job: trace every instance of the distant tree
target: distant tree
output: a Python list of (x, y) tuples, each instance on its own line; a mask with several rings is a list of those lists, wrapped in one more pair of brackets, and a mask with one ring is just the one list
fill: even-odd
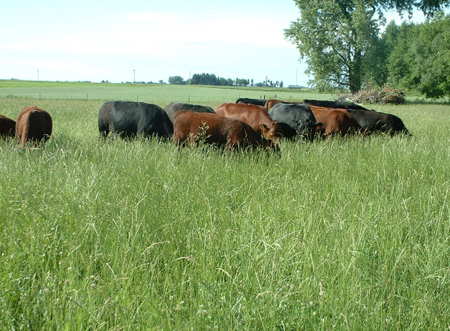
[(235, 83), (236, 86), (245, 86), (249, 85), (249, 81), (248, 79), (244, 79), (236, 78)]
[(180, 85), (185, 84), (184, 79), (180, 76), (170, 76), (168, 80), (169, 84), (174, 85)]

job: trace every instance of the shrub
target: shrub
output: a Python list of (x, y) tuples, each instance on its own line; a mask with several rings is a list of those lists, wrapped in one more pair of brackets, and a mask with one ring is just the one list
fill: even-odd
[(356, 94), (349, 94), (342, 96), (342, 99), (346, 99), (356, 103), (386, 104), (395, 104), (397, 105), (402, 104), (406, 104), (406, 100), (405, 93), (401, 90), (386, 86), (379, 88), (372, 85), (367, 85)]

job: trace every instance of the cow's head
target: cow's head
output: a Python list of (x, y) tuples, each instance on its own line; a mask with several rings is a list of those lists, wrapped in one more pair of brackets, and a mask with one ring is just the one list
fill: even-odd
[(275, 143), (279, 143), (281, 139), (283, 136), (283, 130), (282, 126), (278, 121), (274, 121), (271, 126), (267, 126), (266, 124), (260, 124), (261, 131), (264, 138), (268, 140), (272, 140)]

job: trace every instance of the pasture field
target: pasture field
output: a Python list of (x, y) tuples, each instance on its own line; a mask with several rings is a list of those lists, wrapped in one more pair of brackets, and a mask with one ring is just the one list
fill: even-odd
[[(186, 102), (185, 96), (191, 94), (190, 102), (212, 106), (241, 97), (259, 97), (261, 91), (196, 87), (143, 87), (103, 86), (98, 97), (83, 98), (84, 93), (95, 94), (87, 85), (41, 86), (41, 97), (30, 87), (0, 87), (0, 113), (15, 119), (23, 107), (36, 104), (48, 111), (54, 119), (54, 133), (44, 148), (20, 150), (14, 138), (0, 141), (0, 330), (395, 330), (448, 330), (450, 326), (450, 136), (450, 106), (435, 104), (411, 104), (404, 106), (370, 106), (400, 116), (413, 135), (336, 138), (326, 141), (302, 142), (281, 142), (281, 156), (252, 152), (231, 152), (197, 148), (178, 150), (170, 141), (98, 139), (97, 118), (99, 108), (105, 100), (134, 100), (131, 96), (139, 94), (140, 100), (164, 106), (170, 102)], [(330, 96), (301, 92), (300, 98), (325, 99)], [(279, 91), (280, 99), (299, 92)]]

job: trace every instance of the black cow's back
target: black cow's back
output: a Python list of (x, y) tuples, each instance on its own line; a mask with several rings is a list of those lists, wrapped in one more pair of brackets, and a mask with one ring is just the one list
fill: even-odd
[(244, 98), (238, 98), (235, 103), (250, 104), (262, 106), (264, 107), (267, 100), (263, 99)]
[(282, 123), (286, 129), (287, 134), (285, 134), (288, 139), (296, 135), (309, 138), (313, 137), (315, 133), (317, 124), (316, 125), (316, 120), (311, 110), (307, 105), (303, 104), (292, 104), (278, 103), (269, 110), (269, 114), (271, 118), (275, 121)]
[(100, 108), (98, 123), (101, 136), (107, 136), (110, 131), (120, 134), (123, 137), (129, 137), (137, 135), (149, 136), (156, 135), (160, 137), (171, 137), (173, 134), (173, 125), (166, 113), (162, 108), (157, 105), (140, 102), (133, 102), (114, 101), (107, 102)]
[(398, 133), (403, 133), (407, 134), (409, 133), (406, 127), (401, 119), (395, 115), (386, 113), (379, 112), (372, 110), (348, 109), (349, 112), (355, 120), (362, 128), (365, 131), (370, 133), (373, 132), (384, 132), (393, 134)]
[(305, 99), (303, 102), (310, 105), (328, 108), (343, 109), (352, 109), (369, 110), (357, 104), (352, 102), (342, 101), (337, 101), (317, 100)]

